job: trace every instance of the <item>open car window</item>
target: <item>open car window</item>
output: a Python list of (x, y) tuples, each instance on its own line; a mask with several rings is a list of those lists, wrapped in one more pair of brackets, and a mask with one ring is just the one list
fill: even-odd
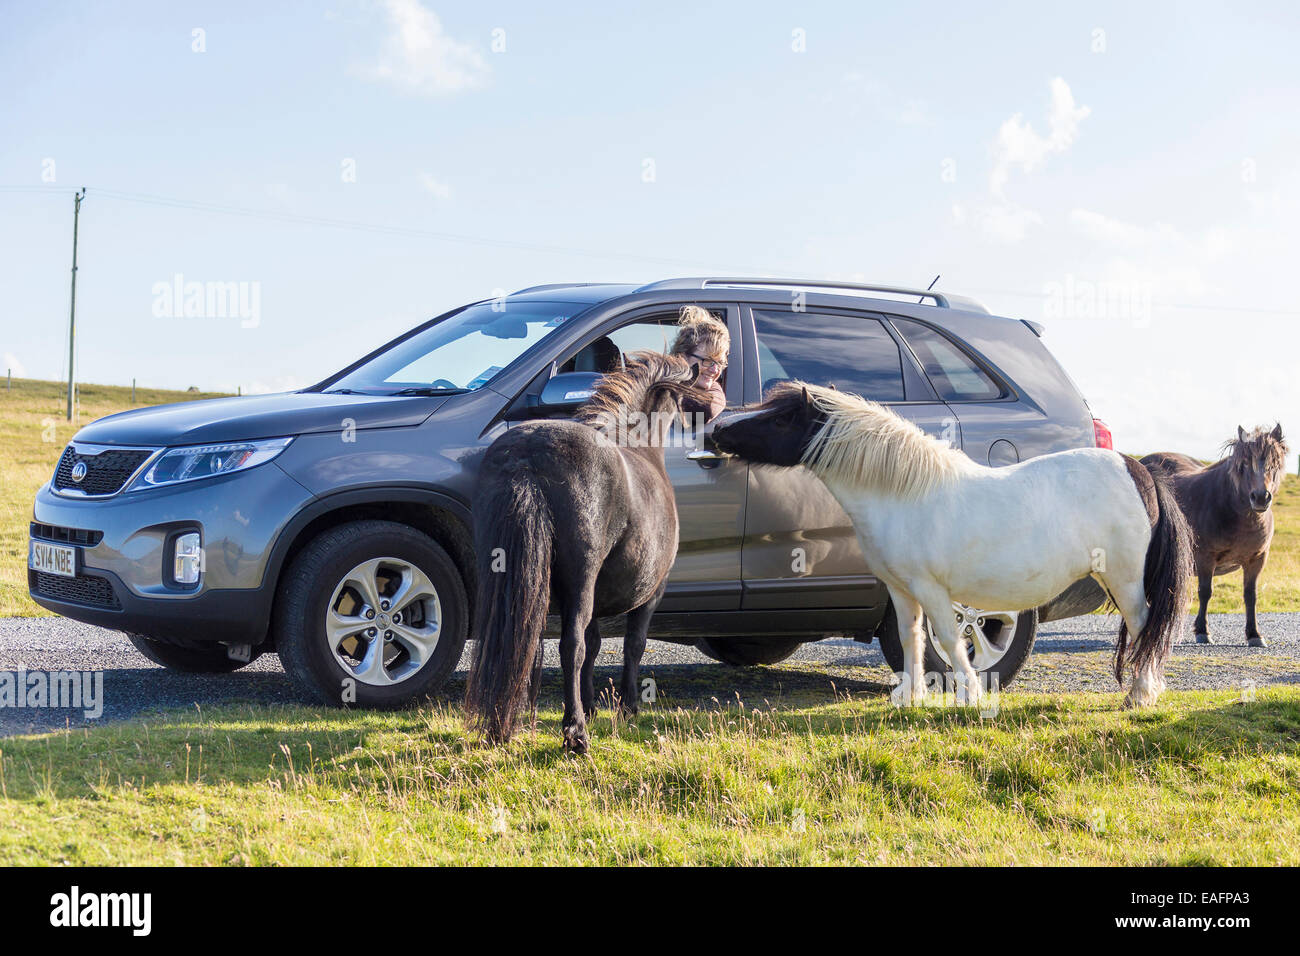
[[(645, 317), (624, 325), (590, 342), (558, 367), (559, 372), (587, 371), (603, 374), (623, 368), (629, 354), (638, 351), (651, 351), (666, 353), (671, 349), (678, 332), (678, 315), (676, 311), (664, 315)], [(714, 312), (721, 321), (727, 321), (724, 313)], [(720, 381), (725, 391), (726, 377), (725, 370)]]

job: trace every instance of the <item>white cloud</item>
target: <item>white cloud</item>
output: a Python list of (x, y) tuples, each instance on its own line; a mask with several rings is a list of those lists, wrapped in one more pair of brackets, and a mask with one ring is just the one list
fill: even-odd
[(1050, 154), (1065, 152), (1076, 139), (1080, 122), (1090, 113), (1090, 108), (1077, 106), (1068, 84), (1058, 76), (1050, 82), (1051, 104), (1047, 118), (1048, 134), (1042, 136), (1018, 112), (1002, 123), (992, 148), (988, 195), (954, 207), (954, 219), (958, 225), (972, 225), (986, 240), (1003, 245), (1019, 243), (1026, 238), (1032, 228), (1043, 224), (1043, 216), (1038, 212), (1007, 197), (1006, 188), (1013, 169), (1028, 173), (1038, 169)]
[(1243, 249), (1243, 235), (1239, 229), (1213, 225), (1195, 233), (1187, 233), (1165, 223), (1146, 225), (1131, 223), (1090, 210), (1075, 208), (1067, 219), (1074, 230), (1097, 244), (1108, 258), (1097, 270), (1101, 280), (1125, 283), (1131, 287), (1144, 286), (1152, 291), (1156, 298), (1175, 302), (1198, 298), (1220, 291), (1213, 280), (1206, 278), (1219, 272), (1219, 264)]
[(437, 15), (416, 0), (383, 0), (382, 5), (391, 28), (378, 61), (357, 71), (366, 78), (386, 82), (411, 93), (430, 96), (457, 92), (480, 86), (488, 73), (487, 63), (478, 50), (447, 35)]
[(986, 238), (998, 243), (1010, 244), (1022, 241), (1030, 226), (1040, 224), (1043, 220), (1035, 211), (1010, 203), (996, 203), (978, 202), (969, 208), (963, 204), (954, 204), (951, 211), (954, 223), (961, 227), (971, 222)]
[(16, 356), (9, 352), (5, 352), (3, 356), (4, 366), (6, 370), (11, 370), (14, 376), (21, 378), (26, 378), (26, 372), (25, 367)]
[(1141, 248), (1173, 243), (1186, 244), (1185, 238), (1173, 227), (1166, 225), (1142, 226), (1126, 222), (1089, 210), (1076, 208), (1069, 213), (1069, 222), (1074, 228), (1093, 240), (1131, 248)]
[(910, 126), (930, 126), (935, 123), (922, 100), (907, 100), (897, 118), (899, 123)]
[(446, 200), (450, 198), (451, 194), (451, 189), (449, 185), (437, 179), (431, 174), (427, 172), (421, 172), (419, 176), (419, 181), (422, 188), (431, 195), (440, 200)]
[(1057, 77), (1050, 82), (1051, 103), (1048, 119), (1048, 135), (1042, 136), (1018, 113), (1006, 120), (1000, 128), (993, 152), (993, 164), (990, 176), (990, 190), (995, 196), (1002, 197), (1012, 169), (1018, 168), (1024, 172), (1032, 172), (1041, 165), (1048, 155), (1065, 151), (1076, 139), (1080, 122), (1090, 114), (1090, 107), (1076, 107), (1074, 96), (1064, 79)]
[[(924, 100), (913, 98), (904, 98), (880, 81), (857, 70), (851, 70), (842, 75), (843, 84), (850, 94), (847, 100), (850, 115), (854, 115), (864, 108), (877, 115), (903, 126), (929, 126), (935, 123)], [(839, 95), (833, 89), (826, 97), (827, 101), (835, 101)]]

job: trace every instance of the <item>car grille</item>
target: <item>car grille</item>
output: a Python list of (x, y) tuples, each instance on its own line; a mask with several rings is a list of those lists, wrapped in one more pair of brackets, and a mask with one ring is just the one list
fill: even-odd
[(32, 538), (56, 543), (89, 547), (93, 547), (99, 544), (103, 536), (102, 532), (54, 526), (31, 521), (29, 531)]
[[(54, 489), (59, 490), (72, 490), (87, 495), (105, 496), (114, 494), (121, 490), (127, 481), (152, 453), (150, 449), (108, 449), (94, 455), (79, 453), (71, 443), (65, 450), (57, 466), (54, 479)], [(84, 478), (78, 482), (72, 478), (73, 470), (78, 463), (85, 463), (87, 471)]]
[(121, 605), (110, 581), (101, 577), (83, 574), (76, 577), (67, 577), (29, 569), (29, 588), (32, 593), (55, 600), (108, 609), (120, 609)]

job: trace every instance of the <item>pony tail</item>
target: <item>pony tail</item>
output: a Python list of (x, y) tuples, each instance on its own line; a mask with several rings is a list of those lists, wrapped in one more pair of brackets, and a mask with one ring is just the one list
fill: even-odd
[(475, 502), (475, 546), (477, 566), (476, 618), (478, 635), (469, 675), (465, 705), (467, 720), (493, 744), (507, 742), (515, 731), (520, 711), (526, 702), (535, 708), (538, 689), (534, 664), (539, 654), (549, 606), (554, 530), (550, 507), (541, 490), (529, 476), (522, 475), (513, 481), (487, 484), (489, 492)]
[(1135, 676), (1154, 668), (1161, 672), (1171, 650), (1174, 636), (1180, 632), (1185, 614), (1187, 588), (1192, 575), (1192, 534), (1166, 475), (1160, 468), (1144, 465), (1154, 482), (1158, 512), (1145, 557), (1144, 572), (1144, 591), (1149, 605), (1147, 621), (1129, 649), (1127, 624), (1122, 618), (1114, 659), (1114, 670), (1117, 681), (1122, 684), (1124, 666), (1131, 663)]

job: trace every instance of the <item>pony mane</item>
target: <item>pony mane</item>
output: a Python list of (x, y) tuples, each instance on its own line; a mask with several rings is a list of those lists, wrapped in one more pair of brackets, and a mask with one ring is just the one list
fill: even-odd
[(880, 404), (853, 394), (793, 381), (778, 388), (801, 393), (805, 387), (812, 405), (826, 418), (807, 447), (802, 463), (823, 479), (880, 491), (905, 500), (915, 500), (981, 467), (946, 442), (926, 434), (919, 427)]
[(1266, 463), (1266, 471), (1271, 474), (1278, 470), (1285, 471), (1285, 460), (1290, 448), (1285, 439), (1276, 439), (1272, 437), (1272, 430), (1258, 425), (1241, 439), (1234, 436), (1223, 443), (1220, 449), (1220, 460), (1214, 464), (1222, 464), (1231, 460), (1237, 453), (1238, 449), (1246, 450), (1248, 446), (1254, 446), (1250, 448), (1264, 456)]
[(680, 395), (694, 393), (694, 367), (683, 358), (650, 351), (638, 351), (629, 354), (625, 369), (604, 375), (599, 381), (592, 395), (576, 413), (574, 420), (601, 430), (617, 429), (620, 421), (626, 422), (627, 412), (650, 411), (646, 406), (650, 402), (652, 391), (665, 386)]

